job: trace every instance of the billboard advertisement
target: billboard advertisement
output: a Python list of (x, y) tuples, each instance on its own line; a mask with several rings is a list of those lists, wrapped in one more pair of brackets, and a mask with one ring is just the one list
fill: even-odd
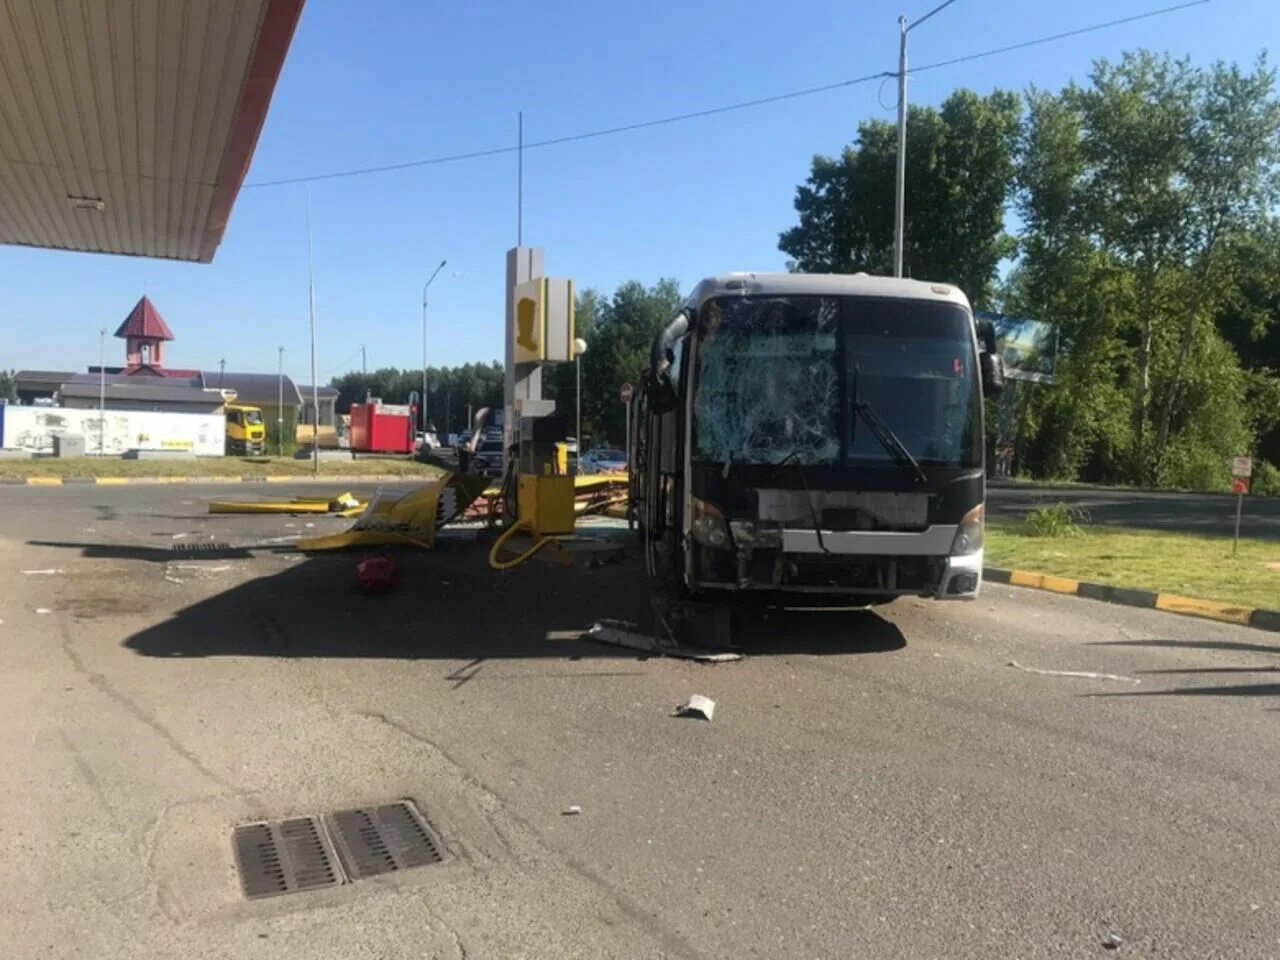
[(992, 320), (996, 330), (998, 351), (1004, 362), (1006, 379), (1052, 383), (1058, 355), (1058, 338), (1056, 326), (1041, 321), (984, 311), (975, 311), (976, 318)]
[(103, 421), (98, 410), (44, 406), (5, 405), (0, 410), (0, 448), (52, 454), (55, 435), (74, 434), (84, 436), (86, 453), (92, 455), (118, 456), (130, 450), (189, 452), (199, 456), (222, 456), (225, 452), (225, 417), (220, 414), (193, 414), (141, 411), (107, 410)]

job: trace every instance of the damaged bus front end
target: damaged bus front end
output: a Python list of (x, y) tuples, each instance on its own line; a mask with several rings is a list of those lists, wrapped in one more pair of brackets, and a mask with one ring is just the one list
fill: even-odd
[(877, 603), (905, 595), (960, 599), (976, 597), (981, 585), (985, 486), (982, 397), (1001, 388), (993, 331), (976, 326), (966, 297), (952, 286), (865, 276), (740, 274), (703, 281), (655, 342), (644, 388), (635, 400), (631, 491), (650, 573), (683, 594), (774, 597), (783, 602)]

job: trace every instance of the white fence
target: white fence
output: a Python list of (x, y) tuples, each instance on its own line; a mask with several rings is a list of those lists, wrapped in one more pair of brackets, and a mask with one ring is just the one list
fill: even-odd
[(55, 407), (0, 405), (0, 448), (24, 450), (37, 453), (52, 453), (55, 435), (78, 434), (84, 437), (86, 454), (116, 456), (130, 450), (191, 452), (199, 456), (222, 456), (225, 451), (225, 417), (220, 414), (195, 414), (113, 410), (106, 410), (104, 424), (97, 410)]

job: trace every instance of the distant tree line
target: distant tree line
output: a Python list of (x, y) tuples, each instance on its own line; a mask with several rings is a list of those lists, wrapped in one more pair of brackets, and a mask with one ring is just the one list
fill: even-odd
[[(1273, 72), (1262, 59), (1249, 70), (1220, 62), (1204, 69), (1168, 56), (1139, 52), (1095, 65), (1086, 83), (1052, 91), (954, 93), (938, 108), (912, 107), (908, 119), (905, 274), (959, 285), (975, 304), (1057, 325), (1061, 358), (1055, 384), (1016, 392), (1016, 459), (1021, 472), (1040, 476), (1206, 489), (1226, 488), (1229, 456), (1248, 452), (1268, 458), (1256, 475), (1255, 490), (1280, 494), (1280, 223), (1280, 110)], [(815, 157), (810, 176), (795, 195), (798, 224), (782, 233), (779, 244), (796, 270), (888, 273), (891, 269), (895, 138), (893, 124), (871, 119), (839, 158)], [(1011, 204), (1018, 234), (1005, 232)]]
[[(581, 359), (583, 438), (588, 445), (624, 444), (625, 411), (618, 398), (622, 383), (636, 381), (644, 367), (653, 336), (676, 311), (682, 298), (675, 280), (663, 280), (649, 288), (635, 281), (622, 284), (610, 298), (590, 288), (579, 293), (576, 302), (576, 332), (589, 346)], [(494, 361), (451, 367), (428, 367), (428, 417), (441, 435), (468, 429), (467, 414), (486, 406), (500, 409), (503, 401), (503, 364)], [(351, 405), (371, 396), (395, 404), (407, 403), (412, 393), (422, 394), (422, 369), (383, 368), (366, 374), (352, 372), (332, 380), (331, 385), (338, 390), (337, 412), (348, 413)], [(557, 401), (557, 412), (574, 422), (576, 410), (576, 381), (573, 363), (553, 365), (544, 376), (544, 394)]]

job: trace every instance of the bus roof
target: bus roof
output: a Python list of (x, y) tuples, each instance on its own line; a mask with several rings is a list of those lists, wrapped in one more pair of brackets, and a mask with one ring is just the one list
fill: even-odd
[(865, 273), (843, 274), (764, 273), (741, 272), (707, 278), (699, 283), (685, 303), (696, 308), (712, 297), (729, 295), (766, 296), (857, 296), (927, 300), (956, 303), (969, 311), (970, 305), (964, 293), (955, 285), (869, 275)]

